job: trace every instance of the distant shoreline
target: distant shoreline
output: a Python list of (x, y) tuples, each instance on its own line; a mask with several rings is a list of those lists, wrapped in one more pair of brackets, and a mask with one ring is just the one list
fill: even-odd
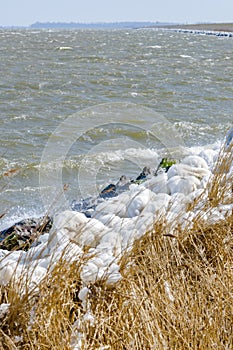
[(163, 27), (163, 28), (172, 29), (192, 30), (205, 31), (222, 32), (226, 32), (233, 33), (233, 23), (204, 23), (202, 24), (191, 24), (183, 25), (185, 24), (175, 25), (168, 25)]
[[(233, 23), (210, 23), (188, 24), (169, 23), (163, 22), (129, 22), (95, 22), (91, 23), (71, 22), (36, 22), (30, 25), (26, 26), (0, 26), (0, 29), (64, 29), (152, 29), (165, 29), (184, 32), (196, 33), (200, 32), (205, 34), (226, 33), (222, 36), (233, 36)], [(229, 35), (226, 34), (229, 33)]]
[(137, 22), (139, 21), (131, 22), (125, 21), (123, 22), (93, 22), (89, 23), (75, 22), (36, 22), (30, 25), (26, 26), (14, 26), (0, 27), (2, 29), (129, 29), (148, 28), (166, 26), (170, 25), (170, 23), (164, 22), (153, 22), (145, 21)]

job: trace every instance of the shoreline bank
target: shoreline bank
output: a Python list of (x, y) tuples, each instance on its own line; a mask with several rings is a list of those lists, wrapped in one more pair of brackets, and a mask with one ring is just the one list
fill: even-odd
[(233, 23), (208, 23), (206, 24), (195, 24), (167, 26), (166, 26), (161, 29), (169, 30), (177, 32), (180, 32), (194, 34), (213, 35), (221, 37), (233, 37)]

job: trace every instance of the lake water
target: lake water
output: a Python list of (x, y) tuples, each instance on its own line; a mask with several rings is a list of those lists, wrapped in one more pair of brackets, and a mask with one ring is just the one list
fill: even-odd
[[(0, 152), (0, 213), (7, 213), (0, 226), (19, 217), (38, 215), (48, 210), (49, 200), (52, 207), (59, 196), (55, 185), (58, 167), (61, 185), (69, 184), (65, 195), (68, 202), (92, 194), (94, 187), (99, 190), (109, 183), (117, 180), (122, 173), (135, 178), (143, 165), (156, 166), (166, 147), (179, 144), (188, 147), (201, 147), (221, 141), (232, 124), (233, 118), (233, 39), (181, 33), (151, 29), (122, 30), (0, 30), (0, 64), (1, 68), (0, 91), (0, 129), (1, 133)], [(42, 197), (47, 193), (54, 193), (54, 198), (48, 197), (46, 205)], [(160, 129), (153, 129), (153, 124), (160, 122)], [(150, 135), (151, 128), (155, 135)]]

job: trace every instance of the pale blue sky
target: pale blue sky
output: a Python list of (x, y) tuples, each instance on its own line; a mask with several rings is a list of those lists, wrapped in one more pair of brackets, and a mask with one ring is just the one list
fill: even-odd
[(233, 0), (138, 0), (2, 0), (0, 11), (0, 26), (21, 25), (29, 25), (37, 21), (44, 22), (103, 22), (126, 21), (151, 21), (192, 23), (201, 22), (233, 22)]

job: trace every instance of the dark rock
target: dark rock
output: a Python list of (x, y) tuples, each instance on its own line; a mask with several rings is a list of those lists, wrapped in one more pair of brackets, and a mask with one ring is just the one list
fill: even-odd
[(110, 184), (102, 190), (99, 195), (100, 198), (111, 198), (117, 196), (116, 187), (116, 185), (112, 184)]
[(148, 167), (144, 167), (142, 171), (138, 177), (137, 177), (135, 181), (132, 182), (137, 183), (139, 183), (146, 180), (148, 176), (148, 175), (152, 174), (151, 169)]
[(128, 190), (130, 185), (131, 183), (132, 185), (133, 180), (132, 180), (128, 178), (124, 175), (122, 175), (119, 180), (116, 184), (116, 190), (117, 194), (119, 194), (123, 192)]
[(41, 218), (30, 218), (20, 221), (8, 228), (0, 232), (0, 249), (9, 250), (17, 250), (19, 249), (24, 250), (28, 250), (33, 242), (38, 238), (41, 234), (49, 232), (52, 226), (52, 220), (49, 216), (45, 216)]

